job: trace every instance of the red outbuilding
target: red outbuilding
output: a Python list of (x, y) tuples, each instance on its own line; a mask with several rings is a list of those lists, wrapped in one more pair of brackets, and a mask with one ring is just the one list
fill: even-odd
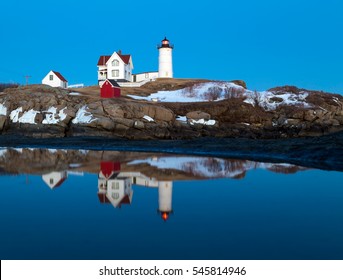
[(111, 178), (116, 172), (117, 174), (120, 172), (121, 168), (120, 162), (113, 162), (101, 161), (100, 166), (100, 171), (105, 178), (107, 179)]
[(106, 79), (102, 85), (100, 90), (100, 94), (102, 98), (113, 98), (120, 97), (121, 95), (121, 91), (120, 87), (115, 80), (110, 79)]

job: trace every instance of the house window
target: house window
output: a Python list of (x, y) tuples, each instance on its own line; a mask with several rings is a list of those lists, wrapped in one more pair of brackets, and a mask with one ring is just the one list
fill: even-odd
[(119, 182), (112, 182), (112, 190), (119, 189)]
[(119, 61), (115, 59), (115, 60), (112, 61), (112, 66), (119, 66)]
[(112, 70), (112, 76), (115, 77), (119, 77), (119, 70)]
[(49, 80), (52, 81), (53, 79), (53, 75), (49, 75)]
[(112, 198), (114, 199), (118, 199), (119, 197), (119, 193), (112, 193)]
[(54, 181), (51, 177), (50, 179), (50, 184), (53, 184), (54, 182)]

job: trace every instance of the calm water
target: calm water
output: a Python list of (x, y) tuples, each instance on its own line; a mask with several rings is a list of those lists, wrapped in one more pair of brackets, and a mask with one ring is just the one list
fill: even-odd
[(309, 169), (288, 164), (264, 163), (251, 161), (203, 157), (108, 151), (85, 151), (34, 149), (1, 149), (0, 154), (0, 259), (343, 259), (343, 173)]

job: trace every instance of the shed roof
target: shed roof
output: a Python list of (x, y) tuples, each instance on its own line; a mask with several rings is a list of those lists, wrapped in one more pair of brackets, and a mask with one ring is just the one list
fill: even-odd
[(67, 81), (60, 73), (56, 71), (51, 71), (62, 81), (67, 82)]
[(120, 87), (116, 80), (112, 79), (106, 79), (104, 83), (103, 84), (107, 81), (113, 86), (111, 87), (116, 87), (120, 88)]

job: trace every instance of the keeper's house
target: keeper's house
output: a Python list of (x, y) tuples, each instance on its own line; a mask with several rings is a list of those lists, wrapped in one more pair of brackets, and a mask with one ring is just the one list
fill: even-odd
[(106, 79), (113, 80), (120, 82), (132, 82), (132, 72), (133, 68), (132, 58), (130, 54), (123, 55), (121, 51), (117, 51), (119, 52), (114, 52), (111, 56), (105, 55), (100, 56), (97, 64), (98, 70), (98, 82), (100, 86)]

